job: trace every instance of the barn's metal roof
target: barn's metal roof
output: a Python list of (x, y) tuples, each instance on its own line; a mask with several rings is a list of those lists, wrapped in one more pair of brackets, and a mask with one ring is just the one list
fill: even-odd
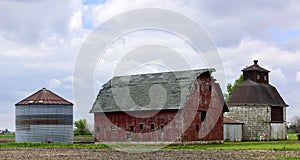
[(16, 104), (16, 106), (21, 105), (41, 104), (51, 104), (68, 105), (73, 105), (72, 103), (64, 99), (56, 94), (45, 88), (42, 88), (42, 89), (38, 91), (30, 96), (22, 100)]
[(155, 110), (176, 109), (182, 109), (185, 105), (189, 97), (191, 89), (192, 83), (203, 73), (210, 73), (215, 71), (215, 69), (201, 69), (199, 70), (180, 71), (170, 72), (156, 73), (146, 74), (127, 76), (118, 76), (114, 77), (109, 81), (103, 85), (94, 103), (90, 113), (101, 112), (135, 111)]
[(276, 89), (276, 88), (269, 84), (261, 83), (257, 83), (249, 79), (248, 79), (239, 85), (238, 85), (234, 92), (232, 94), (228, 102), (229, 106), (240, 105), (262, 105), (281, 106), (288, 106), (284, 101)]

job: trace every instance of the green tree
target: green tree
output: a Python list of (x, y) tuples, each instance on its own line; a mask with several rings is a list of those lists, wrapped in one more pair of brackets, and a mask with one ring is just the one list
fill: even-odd
[(75, 129), (75, 135), (89, 135), (91, 134), (88, 128), (88, 125), (86, 119), (81, 119), (79, 120), (74, 122), (76, 128)]
[(238, 85), (242, 83), (243, 81), (243, 74), (241, 74), (238, 79), (236, 79), (234, 84), (232, 84), (228, 83), (227, 86), (227, 93), (225, 93), (225, 101), (228, 101), (230, 97)]
[(296, 116), (293, 116), (291, 120), (291, 126), (290, 124), (289, 129), (293, 130), (294, 132), (299, 133), (300, 131), (300, 118), (297, 114)]

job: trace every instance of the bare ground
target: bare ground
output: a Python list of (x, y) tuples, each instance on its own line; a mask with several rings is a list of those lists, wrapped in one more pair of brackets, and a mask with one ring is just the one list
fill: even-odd
[(292, 156), (300, 156), (300, 151), (266, 151), (244, 150), (231, 151), (227, 150), (167, 150), (167, 149), (149, 152), (139, 153), (134, 153), (122, 152), (111, 149), (90, 149), (52, 148), (0, 148), (0, 159), (12, 160), (19, 159), (48, 159), (46, 160), (55, 159), (68, 159), (72, 160), (87, 159), (102, 159), (109, 160), (126, 159), (124, 160), (136, 159), (157, 160), (164, 159), (169, 160), (202, 159), (221, 160), (219, 159), (233, 160), (248, 159), (246, 160), (256, 159), (260, 159), (264, 160), (269, 159), (273, 159), (277, 157)]

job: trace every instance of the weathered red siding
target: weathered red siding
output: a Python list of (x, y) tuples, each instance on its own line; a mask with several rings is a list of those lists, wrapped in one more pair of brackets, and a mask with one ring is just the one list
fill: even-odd
[[(183, 110), (163, 110), (156, 113), (156, 111), (133, 111), (134, 117), (124, 112), (96, 113), (94, 114), (95, 124), (95, 142), (124, 142), (128, 141), (139, 142), (168, 142), (176, 140), (177, 141), (208, 141), (223, 140), (223, 102), (220, 98), (222, 93), (217, 92), (215, 83), (210, 77), (209, 73), (205, 74), (202, 74), (194, 84), (189, 98)], [(206, 117), (204, 121), (201, 121), (201, 112), (206, 111)], [(154, 115), (148, 118), (136, 118), (139, 117), (145, 117), (145, 115)], [(144, 124), (144, 129), (140, 130), (140, 124)], [(160, 126), (164, 124), (164, 131), (161, 131)], [(130, 126), (134, 126), (134, 131), (130, 131)], [(154, 124), (155, 129), (151, 129), (151, 124)], [(185, 131), (183, 136), (181, 138), (181, 134)]]

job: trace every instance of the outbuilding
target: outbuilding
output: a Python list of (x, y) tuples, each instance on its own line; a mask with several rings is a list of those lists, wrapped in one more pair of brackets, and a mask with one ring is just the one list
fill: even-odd
[(265, 69), (258, 65), (258, 60), (254, 60), (254, 64), (242, 70), (243, 74), (243, 82), (237, 86), (235, 90), (229, 99), (228, 104), (230, 112), (226, 113), (226, 117), (242, 122), (243, 122), (243, 140), (247, 141), (258, 140), (283, 140), (287, 138), (287, 132), (286, 111), (287, 105), (275, 87), (269, 84), (269, 71)]
[(73, 104), (45, 88), (43, 88), (30, 96), (22, 100), (15, 105), (16, 123), (16, 142), (54, 142), (69, 143), (73, 143)]
[(224, 126), (224, 140), (227, 141), (242, 141), (242, 137), (243, 123), (226, 117), (224, 117), (224, 122), (223, 120)]

